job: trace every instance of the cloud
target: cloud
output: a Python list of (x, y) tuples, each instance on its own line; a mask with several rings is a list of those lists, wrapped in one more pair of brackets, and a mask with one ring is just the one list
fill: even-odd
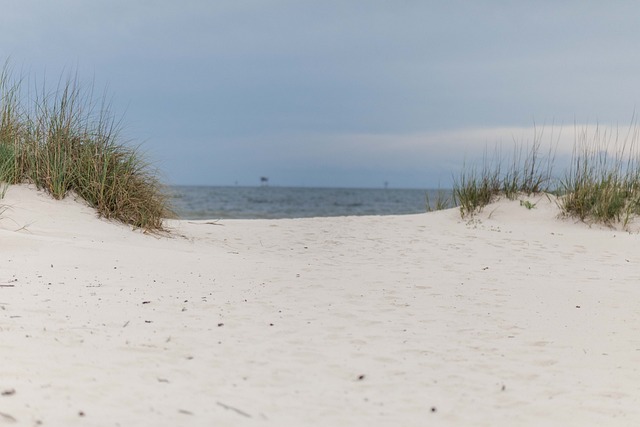
[[(638, 91), (636, 41), (637, 13), (629, 0), (609, 4), (571, 0), (564, 2), (505, 2), (381, 0), (362, 1), (236, 0), (62, 0), (51, 2), (24, 0), (4, 6), (0, 19), (0, 40), (18, 68), (24, 67), (55, 82), (61, 71), (78, 66), (80, 79), (95, 79), (99, 91), (107, 81), (115, 96), (116, 114), (126, 109), (126, 119), (160, 159), (182, 159), (167, 166), (176, 181), (188, 181), (198, 168), (198, 183), (215, 183), (266, 168), (272, 171), (296, 170), (287, 176), (292, 185), (315, 169), (315, 176), (343, 174), (345, 186), (359, 170), (393, 174), (431, 170), (446, 177), (466, 160), (480, 159), (485, 151), (500, 143), (505, 153), (514, 145), (533, 141), (542, 128), (531, 129), (532, 119), (553, 118), (570, 126), (544, 127), (543, 142), (556, 141), (559, 153), (570, 153), (577, 135), (572, 122), (625, 120), (635, 109)], [(423, 174), (417, 180), (434, 179)]]

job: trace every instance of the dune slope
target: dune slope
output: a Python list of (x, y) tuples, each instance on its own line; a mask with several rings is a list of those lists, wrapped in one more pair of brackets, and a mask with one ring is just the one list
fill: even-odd
[(537, 205), (530, 211), (514, 200), (495, 203), (471, 220), (461, 218), (456, 210), (405, 216), (322, 218), (283, 220), (170, 221), (171, 235), (146, 235), (122, 225), (98, 219), (92, 210), (71, 198), (59, 202), (26, 186), (13, 186), (0, 204), (0, 331), (0, 424), (126, 426), (130, 425), (419, 426), (634, 425), (640, 422), (640, 251), (639, 235), (559, 219), (556, 204), (544, 196), (529, 199)]

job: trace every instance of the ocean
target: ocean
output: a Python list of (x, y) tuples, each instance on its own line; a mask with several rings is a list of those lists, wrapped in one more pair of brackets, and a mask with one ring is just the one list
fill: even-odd
[[(427, 200), (434, 204), (438, 198), (438, 190), (398, 189), (311, 188), (262, 186), (258, 187), (171, 186), (170, 189), (172, 205), (181, 219), (267, 219), (321, 217), (360, 215), (393, 215), (423, 213), (427, 211)], [(452, 191), (444, 191), (443, 195), (450, 196)]]

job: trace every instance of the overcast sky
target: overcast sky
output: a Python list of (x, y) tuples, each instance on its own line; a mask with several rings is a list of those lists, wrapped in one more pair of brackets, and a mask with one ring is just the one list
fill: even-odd
[(77, 69), (80, 78), (109, 89), (116, 115), (124, 114), (124, 136), (140, 143), (170, 184), (258, 185), (260, 176), (269, 176), (272, 185), (378, 187), (388, 180), (390, 187), (448, 187), (454, 172), (494, 143), (532, 140), (532, 125), (569, 136), (576, 124), (629, 125), (640, 98), (640, 4), (636, 1), (581, 1), (273, 0), (23, 0), (2, 3), (0, 18), (0, 53), (11, 59), (14, 69), (55, 82), (64, 70)]

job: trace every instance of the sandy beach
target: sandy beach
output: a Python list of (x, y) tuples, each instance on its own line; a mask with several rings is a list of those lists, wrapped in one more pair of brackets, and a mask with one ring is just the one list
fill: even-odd
[(507, 199), (489, 206), (473, 219), (462, 219), (457, 209), (417, 215), (268, 220), (168, 221), (169, 235), (150, 235), (96, 217), (95, 211), (70, 197), (60, 202), (23, 185), (11, 187), (0, 205), (0, 425), (87, 426), (532, 426), (639, 425), (640, 417), (640, 235), (559, 218), (556, 203), (546, 196), (530, 197), (533, 210)]

